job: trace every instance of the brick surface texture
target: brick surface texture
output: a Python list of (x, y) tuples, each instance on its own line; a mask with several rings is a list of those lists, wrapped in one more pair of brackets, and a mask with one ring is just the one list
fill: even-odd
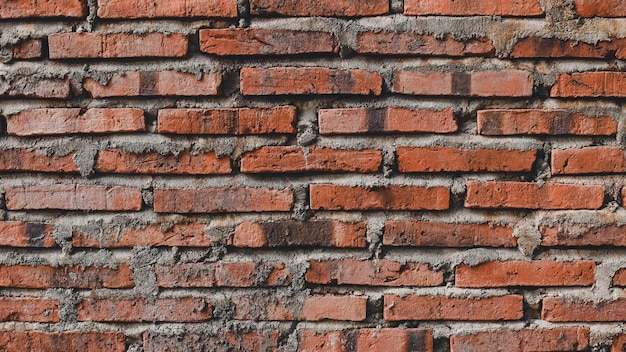
[(543, 351), (626, 352), (626, 0), (0, 0), (0, 351), (191, 352), (402, 352)]

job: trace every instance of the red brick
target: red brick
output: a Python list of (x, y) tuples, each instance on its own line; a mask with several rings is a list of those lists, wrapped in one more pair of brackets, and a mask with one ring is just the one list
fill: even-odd
[(317, 210), (444, 210), (449, 208), (450, 200), (450, 190), (443, 187), (394, 186), (380, 187), (345, 186), (325, 184), (312, 184), (310, 188), (310, 196), (311, 208)]
[(419, 34), (414, 32), (389, 32), (385, 31), (379, 32), (368, 31), (358, 33), (356, 51), (361, 54), (390, 55), (440, 56), (454, 57), (475, 56), (480, 56), (493, 57), (495, 53), (495, 48), (492, 42), (489, 38), (483, 37), (475, 39), (461, 40), (457, 40), (449, 36), (442, 39), (436, 37), (432, 35)]
[(21, 0), (17, 1), (7, 0), (0, 0), (0, 19), (20, 18), (41, 17), (60, 17), (79, 18), (85, 16), (85, 1), (79, 0), (48, 0), (44, 1), (32, 0)]
[(142, 202), (142, 195), (140, 189), (127, 187), (115, 186), (111, 187), (103, 186), (61, 185), (40, 185), (38, 186), (26, 186), (10, 188), (6, 189), (6, 203), (7, 209), (12, 210), (54, 209), (71, 210), (136, 211), (141, 210)]
[(419, 296), (415, 295), (401, 296), (386, 294), (384, 298), (384, 320), (389, 321), (416, 320), (440, 320), (473, 321), (517, 320), (523, 318), (523, 295), (510, 295), (475, 299), (469, 298), (451, 298), (443, 296)]
[(95, 108), (89, 109), (84, 112), (77, 108), (57, 108), (53, 109), (40, 109), (24, 110), (7, 118), (7, 133), (11, 135), (24, 136), (70, 134), (140, 132), (146, 130), (143, 110), (131, 108)]
[(180, 264), (172, 266), (160, 266), (156, 267), (157, 283), (160, 287), (171, 288), (184, 287), (182, 288), (197, 287), (269, 287), (286, 286), (290, 284), (291, 280), (291, 276), (289, 272), (282, 263), (258, 262), (219, 262), (215, 263), (200, 263)]
[(621, 0), (574, 0), (574, 2), (577, 14), (583, 17), (626, 17), (626, 4)]
[(487, 262), (472, 267), (462, 264), (456, 267), (455, 274), (455, 286), (477, 288), (483, 287), (490, 288), (494, 287), (527, 286), (543, 287), (548, 286), (591, 286), (595, 281), (595, 262), (591, 261), (559, 262), (549, 261), (507, 261), (503, 262)]
[(294, 125), (296, 117), (296, 108), (292, 106), (283, 106), (268, 109), (254, 108), (226, 109), (164, 109), (159, 111), (157, 128), (160, 133), (193, 134), (222, 134), (235, 135), (258, 134), (271, 134), (276, 133), (291, 134), (296, 132)]
[(278, 351), (280, 344), (281, 332), (277, 330), (256, 329), (253, 331), (238, 331), (234, 332), (226, 331), (218, 331), (214, 333), (206, 332), (187, 332), (174, 335), (169, 332), (164, 333), (146, 332), (143, 335), (143, 344), (144, 352), (166, 352), (183, 350), (187, 352), (204, 352), (208, 351), (215, 352), (254, 351)]
[(14, 80), (8, 80), (4, 77), (0, 77), (0, 97), (25, 97), (32, 98), (55, 99), (68, 99), (71, 95), (70, 79), (66, 78), (65, 79), (51, 78), (35, 78), (29, 75), (25, 75), (12, 79)]
[(125, 152), (122, 150), (113, 149), (99, 151), (96, 159), (95, 170), (99, 172), (110, 173), (145, 174), (179, 174), (198, 175), (221, 174), (228, 174), (232, 171), (229, 157), (222, 157), (218, 158), (214, 152), (204, 152), (195, 154), (191, 152), (182, 152), (176, 155), (162, 155), (156, 152), (144, 153), (135, 153)]
[(358, 260), (347, 259), (339, 260), (309, 261), (309, 267), (305, 275), (305, 280), (310, 283), (321, 284), (384, 286), (396, 287), (399, 286), (416, 286), (421, 287), (438, 286), (443, 284), (443, 273), (431, 270), (428, 264), (410, 262), (405, 264), (388, 260)]
[(30, 297), (18, 298), (0, 297), (0, 321), (42, 322), (40, 323), (53, 322), (59, 322), (59, 302), (54, 300)]
[(537, 150), (531, 150), (526, 151), (518, 150), (490, 149), (466, 149), (459, 147), (448, 147), (439, 146), (435, 147), (396, 147), (398, 168), (400, 172), (476, 172), (480, 171), (493, 172), (530, 172), (537, 157)]
[(180, 297), (176, 298), (156, 298), (153, 302), (149, 302), (142, 298), (134, 299), (99, 299), (83, 300), (78, 306), (78, 321), (118, 322), (183, 322), (187, 323), (209, 321), (212, 317), (212, 307), (207, 299), (190, 297)]
[(122, 18), (126, 19), (149, 18), (172, 18), (179, 17), (186, 18), (201, 17), (234, 18), (238, 16), (236, 0), (214, 0), (210, 1), (200, 0), (170, 1), (172, 0), (136, 0), (131, 3), (117, 0), (98, 0), (98, 7), (97, 16), (103, 18)]
[(626, 320), (626, 299), (620, 299), (598, 303), (585, 301), (573, 301), (556, 297), (547, 297), (543, 298), (542, 305), (541, 319), (551, 322), (574, 322), (578, 323), (585, 322), (616, 322)]
[(306, 246), (352, 248), (366, 248), (366, 226), (364, 222), (350, 223), (335, 221), (312, 220), (310, 221), (289, 221), (258, 223), (244, 222), (236, 227), (230, 244), (236, 247), (249, 247), (253, 248), (270, 247), (291, 247)]
[(234, 309), (233, 319), (238, 320), (303, 321), (337, 320), (344, 321), (363, 321), (366, 317), (366, 308), (367, 298), (359, 296), (318, 295), (300, 299), (284, 296), (235, 296), (231, 298)]
[(126, 352), (125, 335), (117, 332), (75, 332), (49, 333), (34, 331), (27, 332), (0, 332), (0, 350), (5, 351), (47, 351), (51, 352), (74, 351), (115, 352)]
[(618, 286), (622, 287), (626, 286), (626, 269), (621, 268), (617, 271), (613, 278), (613, 286)]
[(567, 226), (553, 225), (555, 226), (541, 226), (540, 230), (542, 234), (541, 246), (609, 246), (626, 247), (626, 236), (624, 236), (625, 229), (623, 225), (616, 225), (614, 226), (608, 225), (600, 227), (591, 227), (588, 223), (584, 223), (571, 229)]
[(183, 57), (187, 55), (188, 47), (188, 41), (186, 36), (179, 34), (148, 33), (144, 34), (116, 33), (107, 34), (91, 33), (62, 33), (48, 35), (50, 59), (96, 58), (138, 58), (161, 57)]
[(329, 53), (338, 53), (339, 49), (337, 40), (330, 32), (320, 32), (251, 28), (239, 28), (235, 29), (207, 29), (199, 31), (200, 39), (200, 51), (207, 53), (222, 56), (265, 55), (287, 55)]
[(578, 113), (573, 113), (566, 110), (544, 110), (522, 109), (496, 109), (494, 110), (482, 110), (477, 112), (478, 133), (484, 135), (599, 135), (613, 135), (617, 133), (617, 121), (609, 116), (603, 116), (593, 117)]
[(548, 209), (553, 210), (564, 209), (597, 209), (602, 206), (604, 199), (604, 187), (599, 185), (551, 184), (546, 184), (540, 188), (536, 183), (498, 181), (481, 183), (470, 179), (467, 183), (467, 193), (464, 206), (471, 208), (504, 208), (527, 209)]
[(605, 173), (621, 173), (626, 172), (626, 153), (619, 147), (599, 146), (597, 147), (588, 147), (579, 149), (553, 150), (551, 156), (551, 168), (552, 174), (582, 174)]
[(320, 134), (353, 134), (376, 133), (413, 133), (417, 132), (446, 133), (452, 133), (458, 131), (458, 125), (452, 109), (445, 109), (440, 111), (426, 110), (412, 110), (404, 108), (387, 107), (382, 109), (369, 108), (325, 109), (319, 110), (319, 128)]
[(494, 226), (487, 224), (461, 224), (434, 222), (387, 221), (385, 227), (383, 238), (383, 245), (394, 246), (443, 247), (476, 247), (480, 246), (491, 247), (516, 247), (517, 243), (516, 239), (513, 235), (513, 228), (506, 226)]
[(246, 95), (309, 95), (313, 94), (326, 95), (344, 94), (355, 95), (380, 95), (382, 91), (383, 79), (378, 73), (355, 69), (334, 69), (323, 67), (287, 67), (257, 68), (245, 67), (241, 69), (240, 80), (241, 94)]
[(299, 331), (298, 342), (298, 351), (305, 352), (346, 352), (357, 351), (380, 352), (411, 352), (415, 351), (426, 352), (433, 352), (433, 337), (431, 329), (423, 329), (411, 328), (407, 329), (393, 328), (382, 328), (380, 329), (357, 329), (337, 331), (318, 332), (311, 330), (303, 330)]
[(493, 350), (516, 352), (525, 352), (548, 351), (554, 352), (561, 351), (565, 352), (580, 351), (585, 351), (589, 348), (590, 332), (589, 328), (571, 327), (557, 327), (553, 329), (544, 329), (530, 328), (518, 330), (502, 330), (488, 331), (465, 335), (455, 335), (450, 338), (450, 352), (473, 352)]
[(12, 149), (0, 149), (0, 171), (23, 171), (46, 172), (78, 172), (78, 168), (73, 161), (74, 152), (65, 156), (47, 156), (45, 150), (26, 148), (14, 148)]
[(518, 16), (522, 17), (539, 16), (544, 13), (538, 0), (522, 0), (512, 3), (505, 0), (405, 0), (404, 7), (404, 15), (416, 15), (420, 16), (429, 15), (466, 16), (480, 15), (491, 16)]
[(294, 203), (294, 197), (292, 189), (244, 188), (221, 188), (179, 189), (167, 188), (165, 189), (155, 189), (154, 194), (154, 208), (156, 212), (187, 213), (209, 213), (232, 212), (253, 212), (276, 211), (290, 211)]
[(219, 94), (219, 88), (222, 81), (220, 73), (203, 73), (201, 80), (194, 74), (186, 73), (175, 71), (154, 71), (150, 72), (144, 71), (142, 72), (135, 72), (115, 73), (106, 85), (101, 84), (93, 78), (87, 78), (84, 82), (83, 87), (95, 98), (137, 96), (211, 96)]
[(486, 97), (516, 97), (533, 96), (533, 79), (529, 72), (520, 70), (485, 71), (481, 72), (445, 72), (425, 73), (400, 70), (394, 71), (393, 85), (391, 89), (393, 93), (433, 96), (463, 96)]
[(204, 232), (205, 224), (176, 224), (168, 229), (163, 229), (161, 225), (157, 224), (153, 224), (141, 228), (121, 230), (117, 233), (113, 233), (102, 235), (96, 237), (74, 230), (72, 244), (75, 247), (107, 248), (131, 248), (138, 245), (161, 247), (165, 246), (170, 247), (207, 247), (211, 246), (211, 242)]
[(601, 41), (595, 44), (590, 44), (572, 40), (566, 40), (555, 38), (528, 37), (518, 41), (513, 47), (510, 57), (515, 58), (592, 58), (600, 59), (612, 58), (624, 44), (624, 40), (614, 39), (610, 41)]
[(245, 154), (241, 160), (241, 171), (245, 173), (279, 173), (316, 171), (323, 172), (348, 172), (373, 173), (378, 171), (382, 163), (382, 152), (377, 150), (339, 150), (330, 148), (312, 147), (306, 152), (300, 147), (294, 146), (266, 146)]
[(77, 266), (79, 265), (56, 267), (45, 265), (32, 266), (26, 265), (0, 265), (0, 286), (5, 287), (28, 288), (67, 288), (84, 289), (107, 288), (130, 288), (134, 287), (133, 274), (129, 266), (125, 264), (120, 264), (117, 269), (104, 268), (100, 268), (92, 266)]
[(622, 335), (617, 335), (612, 341), (611, 349), (610, 352), (622, 352), (626, 351), (626, 335), (624, 334), (620, 334)]
[(329, 17), (333, 16), (342, 17), (367, 16), (383, 15), (389, 13), (389, 2), (385, 0), (319, 0), (315, 2), (305, 2), (297, 0), (250, 0), (250, 11), (252, 15), (271, 16), (275, 15), (290, 16), (318, 16)]
[(577, 72), (569, 74), (558, 74), (556, 84), (552, 87), (550, 97), (564, 97), (568, 98), (585, 97), (626, 97), (626, 72)]
[(55, 241), (51, 236), (54, 230), (54, 226), (42, 223), (25, 222), (15, 221), (0, 221), (0, 246), (13, 247), (51, 248), (57, 246)]
[(17, 44), (13, 49), (13, 58), (22, 60), (27, 59), (35, 59), (43, 57), (42, 50), (43, 45), (41, 39), (29, 38)]

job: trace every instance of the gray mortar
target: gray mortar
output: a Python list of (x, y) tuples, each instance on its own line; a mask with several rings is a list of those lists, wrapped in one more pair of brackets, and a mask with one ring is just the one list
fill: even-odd
[(132, 251), (130, 266), (133, 271), (133, 279), (135, 283), (135, 286), (133, 290), (138, 296), (144, 297), (147, 301), (152, 302), (159, 292), (159, 288), (156, 279), (155, 266), (161, 255), (160, 250), (146, 246), (136, 246)]
[(72, 227), (65, 225), (56, 225), (51, 235), (51, 236), (55, 241), (61, 248), (64, 254), (70, 254), (73, 248), (72, 243)]
[(537, 223), (537, 219), (531, 216), (523, 218), (514, 226), (513, 236), (517, 238), (518, 248), (524, 255), (531, 257), (536, 249), (540, 245), (542, 236), (539, 231)]

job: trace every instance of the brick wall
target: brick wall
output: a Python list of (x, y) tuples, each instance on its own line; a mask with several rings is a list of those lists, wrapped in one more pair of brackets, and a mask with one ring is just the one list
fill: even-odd
[(626, 351), (626, 251), (626, 139), (623, 108), (626, 89), (626, 2), (617, 0), (45, 0), (0, 0), (0, 351), (343, 351)]

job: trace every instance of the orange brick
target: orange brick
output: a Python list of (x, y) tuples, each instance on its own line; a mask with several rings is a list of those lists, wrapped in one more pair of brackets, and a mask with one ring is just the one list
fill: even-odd
[(93, 98), (136, 96), (212, 96), (218, 94), (222, 79), (220, 73), (204, 73), (199, 80), (197, 75), (175, 71), (160, 71), (148, 72), (144, 71), (142, 72), (132, 72), (118, 73), (114, 74), (107, 84), (101, 84), (93, 78), (86, 78), (83, 84), (84, 88), (90, 93)]
[(22, 60), (29, 59), (35, 59), (43, 57), (42, 50), (43, 45), (41, 39), (29, 38), (17, 44), (13, 49), (13, 58)]
[(52, 236), (51, 236), (54, 230), (54, 226), (43, 223), (12, 221), (0, 221), (0, 246), (15, 247), (53, 248), (57, 246), (55, 241)]
[(17, 1), (9, 0), (0, 0), (0, 19), (32, 18), (39, 17), (39, 18), (58, 17), (79, 18), (85, 16), (86, 2), (82, 0), (48, 0), (44, 1), (28, 0), (21, 0)]
[(611, 225), (596, 227), (591, 227), (586, 223), (575, 226), (571, 229), (566, 225), (540, 226), (540, 230), (542, 234), (542, 246), (607, 246), (626, 247), (626, 237), (623, 235), (625, 230), (624, 225)]
[(45, 172), (54, 172), (63, 173), (78, 172), (78, 168), (73, 161), (74, 153), (69, 154), (65, 156), (48, 156), (44, 150), (33, 149), (29, 148), (14, 148), (12, 149), (0, 149), (0, 171), (22, 171)]
[(187, 331), (175, 334), (171, 331), (163, 332), (144, 332), (143, 337), (143, 352), (167, 352), (179, 350), (182, 348), (187, 352), (204, 352), (208, 351), (215, 352), (246, 351), (278, 351), (284, 334), (281, 331), (258, 328), (251, 331), (240, 331), (242, 330), (228, 331), (225, 329), (215, 332), (195, 332)]
[(337, 40), (330, 32), (299, 31), (255, 28), (239, 28), (235, 29), (207, 29), (199, 31), (200, 39), (200, 51), (207, 53), (220, 56), (265, 55), (287, 55), (329, 53), (337, 54), (339, 50)]
[(232, 172), (230, 158), (226, 157), (218, 158), (214, 152), (205, 152), (195, 154), (191, 152), (182, 152), (176, 155), (162, 155), (156, 152), (146, 153), (131, 153), (120, 150), (112, 149), (114, 150), (99, 150), (96, 160), (95, 168), (97, 172), (112, 173), (143, 174), (181, 174), (198, 175), (221, 174), (228, 174)]
[(257, 68), (245, 67), (241, 69), (240, 79), (241, 93), (245, 95), (309, 95), (313, 94), (324, 95), (344, 94), (353, 95), (380, 95), (382, 91), (383, 79), (378, 73), (355, 69), (350, 70), (344, 69), (332, 69), (324, 67), (289, 67)]
[(488, 331), (464, 335), (455, 335), (450, 338), (450, 352), (474, 352), (492, 350), (495, 348), (502, 351), (520, 352), (543, 351), (562, 352), (583, 351), (589, 349), (590, 331), (588, 328), (571, 327), (558, 327), (551, 329), (540, 329), (532, 328), (517, 330), (506, 330)]
[(599, 303), (584, 301), (576, 301), (555, 297), (545, 297), (542, 301), (542, 306), (541, 319), (551, 322), (574, 322), (578, 323), (585, 322), (616, 322), (626, 320), (626, 299), (620, 299)]
[(79, 265), (56, 267), (45, 265), (32, 266), (26, 265), (0, 265), (0, 286), (5, 287), (28, 288), (67, 288), (84, 289), (107, 288), (130, 288), (134, 287), (133, 274), (129, 266), (125, 264), (120, 264), (117, 269), (103, 268), (99, 268), (92, 266), (77, 266)]
[(551, 156), (552, 157), (551, 168), (553, 174), (568, 174), (619, 173), (626, 172), (626, 155), (623, 149), (619, 147), (601, 146), (597, 147), (588, 147), (579, 149), (553, 150)]
[(110, 248), (131, 248), (138, 245), (161, 247), (165, 246), (170, 247), (207, 247), (211, 246), (211, 242), (205, 233), (205, 224), (175, 224), (171, 228), (165, 229), (159, 224), (152, 224), (141, 228), (120, 230), (119, 233), (104, 234), (104, 236), (94, 237), (80, 231), (74, 231), (72, 243), (73, 247)]
[(473, 149), (469, 150), (461, 148), (436, 146), (438, 147), (396, 147), (398, 167), (400, 172), (477, 172), (481, 171), (494, 172), (530, 172), (537, 157), (537, 150), (531, 150), (526, 151), (516, 150), (486, 149)]
[(552, 87), (550, 95), (552, 97), (574, 98), (579, 97), (626, 97), (626, 73), (622, 72), (578, 72), (569, 74), (558, 74), (556, 84)]
[(519, 16), (524, 17), (535, 16), (539, 16), (544, 13), (538, 0), (522, 0), (512, 3), (505, 0), (405, 0), (404, 7), (404, 15), (416, 15), (420, 16), (429, 15), (466, 16), (482, 15), (489, 16)]
[(604, 201), (604, 187), (599, 185), (552, 184), (546, 184), (539, 188), (536, 183), (522, 182), (481, 182), (470, 180), (467, 184), (467, 193), (464, 206), (471, 208), (506, 208), (529, 209), (597, 209), (601, 207)]
[(59, 209), (66, 210), (91, 210), (114, 211), (137, 211), (141, 209), (142, 203), (141, 189), (117, 186), (112, 187), (100, 186), (66, 185), (41, 185), (39, 186), (27, 186), (10, 188), (6, 189), (6, 205), (9, 210)]
[(148, 302), (144, 298), (132, 299), (99, 299), (83, 300), (78, 306), (78, 321), (117, 322), (183, 322), (188, 323), (209, 321), (212, 317), (212, 308), (207, 299), (191, 297), (181, 297), (177, 298), (157, 298), (152, 302)]
[(233, 18), (237, 17), (238, 13), (236, 0), (213, 0), (209, 1), (201, 0), (188, 0), (182, 1), (160, 0), (136, 0), (131, 3), (117, 0), (98, 0), (98, 7), (97, 16), (103, 18), (122, 18), (127, 19), (150, 18), (175, 17), (189, 18), (200, 17)]
[(622, 17), (626, 16), (626, 3), (620, 0), (574, 0), (574, 3), (577, 14), (583, 17)]
[(67, 351), (118, 352), (122, 352), (126, 351), (125, 335), (118, 332), (73, 332), (49, 333), (34, 331), (26, 332), (0, 332), (0, 350), (7, 351), (58, 351), (62, 350)]
[(344, 352), (357, 351), (380, 352), (410, 352), (414, 351), (433, 352), (433, 338), (431, 329), (420, 329), (412, 328), (408, 329), (394, 328), (383, 328), (381, 329), (354, 329), (338, 331), (317, 332), (312, 330), (300, 330), (298, 338), (298, 351), (305, 352)]
[(388, 260), (347, 260), (339, 260), (309, 261), (309, 267), (305, 275), (305, 280), (310, 283), (321, 284), (354, 285), (381, 286), (388, 286), (392, 287), (403, 286), (415, 286), (419, 287), (438, 286), (443, 284), (443, 273), (431, 270), (428, 264), (416, 263), (411, 262), (404, 264)]
[(312, 184), (310, 188), (310, 200), (312, 209), (321, 210), (444, 210), (449, 208), (450, 200), (450, 190), (443, 187), (430, 187), (432, 188), (409, 186), (365, 187), (356, 187), (325, 184)]
[(361, 54), (388, 55), (434, 56), (458, 57), (469, 56), (480, 56), (493, 57), (495, 53), (495, 47), (490, 39), (483, 37), (475, 39), (461, 40), (457, 40), (447, 35), (444, 39), (440, 39), (432, 35), (427, 35), (410, 32), (389, 32), (385, 31), (379, 32), (369, 31), (358, 33), (358, 41), (356, 51)]
[(271, 16), (275, 15), (290, 16), (321, 16), (328, 17), (332, 16), (343, 17), (383, 15), (389, 13), (389, 2), (385, 0), (319, 0), (313, 3), (296, 0), (250, 0), (250, 11), (252, 15)]
[(624, 269), (619, 269), (614, 276), (613, 279), (612, 284), (613, 282), (613, 286), (618, 286), (622, 287), (626, 286), (626, 270)]
[(290, 284), (291, 280), (291, 276), (289, 272), (282, 263), (258, 262), (219, 262), (217, 263), (206, 263), (199, 264), (195, 263), (185, 264), (180, 264), (172, 266), (157, 266), (156, 270), (157, 284), (161, 287), (169, 288), (210, 287), (271, 287), (286, 286)]
[(41, 298), (28, 297), (18, 298), (0, 297), (0, 322), (9, 321), (32, 322), (51, 323), (60, 321), (59, 314), (59, 301)]
[(620, 49), (624, 46), (625, 40), (615, 39), (608, 41), (600, 41), (596, 44), (592, 44), (571, 40), (566, 40), (554, 38), (528, 37), (518, 41), (513, 47), (510, 57), (515, 58), (592, 58), (599, 59), (612, 57), (619, 51), (621, 56), (623, 55)]

